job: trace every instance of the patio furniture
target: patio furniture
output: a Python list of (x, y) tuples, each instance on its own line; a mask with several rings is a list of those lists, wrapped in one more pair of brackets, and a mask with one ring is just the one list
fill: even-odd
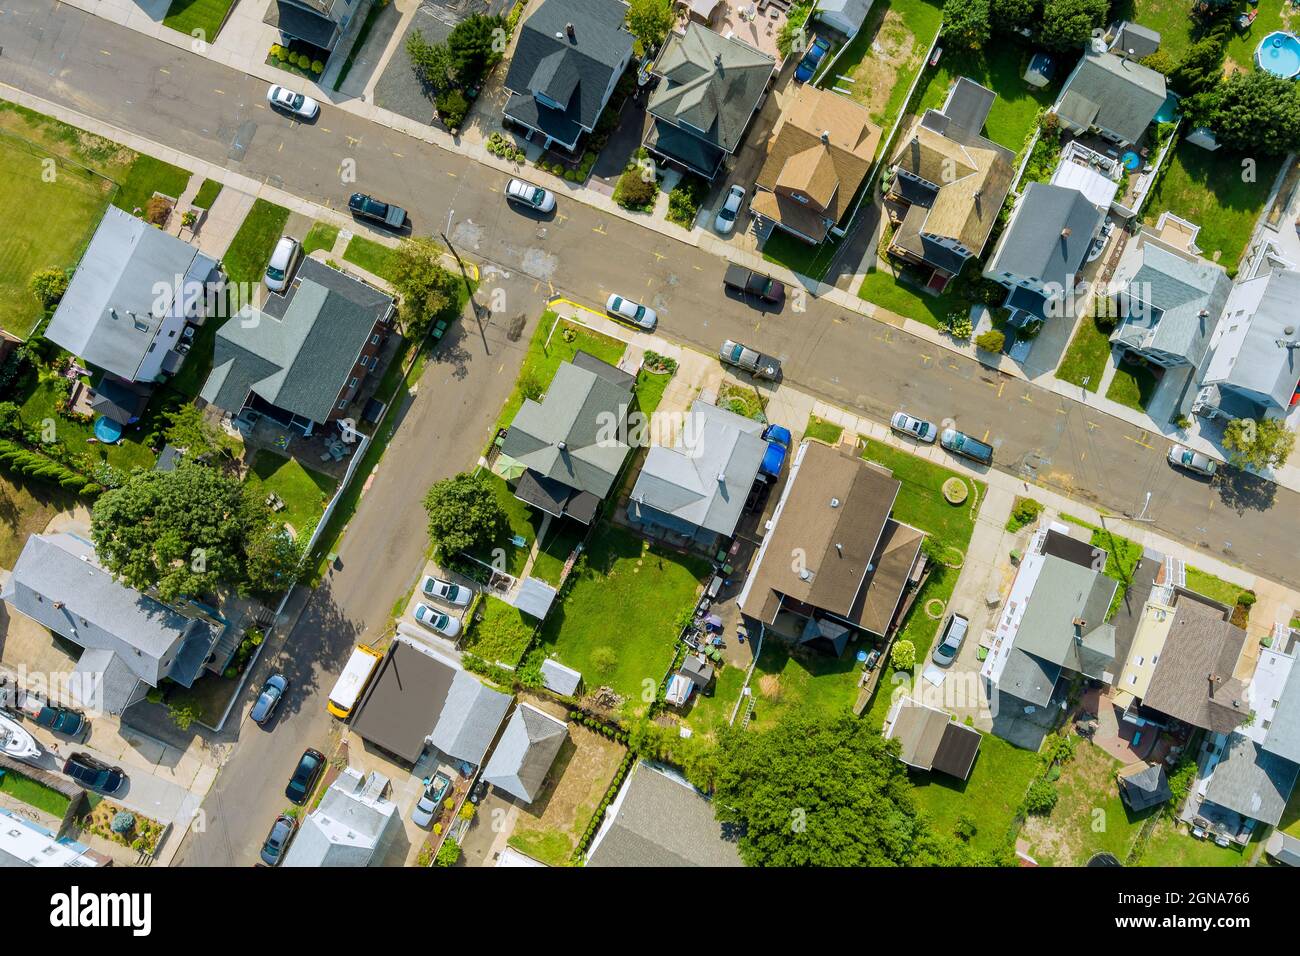
[(1197, 839), (1205, 839), (1207, 835), (1207, 831), (1200, 827), (1194, 826), (1191, 830), (1191, 835)]
[(1217, 846), (1224, 848), (1229, 847), (1231, 842), (1228, 837), (1222, 834), (1220, 834), (1215, 837), (1214, 841)]

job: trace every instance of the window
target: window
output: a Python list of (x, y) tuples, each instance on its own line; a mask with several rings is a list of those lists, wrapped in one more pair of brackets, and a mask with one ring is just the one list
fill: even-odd
[(380, 343), (381, 339), (380, 335), (376, 334), (371, 337), (371, 345), (377, 345)]
[(337, 408), (339, 410), (344, 410), (347, 406), (347, 401), (343, 400), (338, 403)]
[(349, 384), (349, 389), (354, 389), (358, 386), (359, 382), (359, 378), (353, 377)]

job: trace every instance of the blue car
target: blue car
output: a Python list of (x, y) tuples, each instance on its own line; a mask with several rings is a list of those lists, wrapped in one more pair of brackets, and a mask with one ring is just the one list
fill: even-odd
[(830, 49), (830, 43), (822, 37), (816, 37), (799, 63), (794, 74), (794, 80), (799, 83), (807, 82), (813, 77), (821, 61)]
[(785, 427), (774, 424), (769, 424), (764, 431), (762, 437), (769, 444), (760, 467), (760, 472), (775, 479), (780, 476), (792, 437), (790, 431)]
[(282, 699), (288, 687), (288, 680), (279, 673), (270, 676), (265, 683), (251, 712), (250, 716), (253, 721), (260, 725), (266, 724), (274, 713)]

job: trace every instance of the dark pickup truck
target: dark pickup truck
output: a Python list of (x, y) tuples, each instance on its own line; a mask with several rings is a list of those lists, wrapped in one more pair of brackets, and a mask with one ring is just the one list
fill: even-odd
[(391, 229), (398, 230), (406, 224), (407, 214), (403, 208), (377, 200), (367, 195), (358, 193), (350, 196), (347, 207), (354, 216), (374, 222)]
[(785, 289), (782, 283), (770, 277), (735, 264), (730, 264), (725, 271), (723, 281), (724, 287), (743, 294), (751, 294), (766, 302), (778, 304), (784, 301)]

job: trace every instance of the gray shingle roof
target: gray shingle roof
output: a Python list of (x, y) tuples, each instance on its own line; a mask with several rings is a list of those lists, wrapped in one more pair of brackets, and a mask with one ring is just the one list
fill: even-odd
[[(1107, 613), (1118, 583), (1097, 570), (1048, 553), (1018, 627), (1014, 647), (1045, 661), (1094, 678), (1101, 678), (1114, 659), (1114, 627), (1106, 622)], [(1072, 623), (1082, 618), (1082, 627)]]
[(1065, 121), (1084, 129), (1094, 126), (1116, 134), (1129, 143), (1137, 143), (1166, 99), (1167, 91), (1164, 75), (1140, 64), (1109, 53), (1097, 54), (1088, 51), (1064, 87), (1057, 105), (1057, 112)]
[(1060, 666), (1046, 661), (1015, 646), (1009, 654), (997, 684), (999, 690), (1029, 704), (1045, 707), (1050, 701), (1061, 670)]
[(1131, 52), (1132, 57), (1139, 59), (1149, 56), (1159, 49), (1161, 41), (1161, 33), (1133, 22), (1124, 22), (1111, 48), (1120, 56)]
[(489, 689), (467, 671), (456, 671), (437, 721), (429, 738), (433, 745), (449, 756), (474, 764), (481, 762), (510, 705), (512, 697)]
[(358, 770), (348, 767), (327, 789), (316, 809), (307, 815), (284, 858), (283, 865), (293, 867), (356, 867), (379, 865), (396, 829), (397, 806), (388, 798), (368, 796), (364, 793), (374, 774), (363, 777)]
[(640, 761), (629, 775), (589, 850), (587, 865), (597, 867), (714, 867), (742, 865), (735, 843), (723, 838), (722, 825), (716, 820), (711, 802), (677, 775)]
[(1300, 338), (1296, 332), (1300, 325), (1295, 303), (1300, 302), (1300, 271), (1279, 270), (1267, 277), (1265, 288), (1232, 368), (1225, 381), (1227, 385), (1269, 397), (1277, 408), (1287, 409), (1300, 379), (1300, 349), (1281, 348), (1276, 344), (1279, 339), (1294, 341)]
[(1269, 753), (1249, 738), (1234, 732), (1227, 739), (1223, 754), (1214, 768), (1204, 795), (1207, 800), (1250, 818), (1272, 825), (1280, 821), (1300, 768), (1297, 764)]
[(521, 703), (514, 712), (483, 771), (483, 779), (529, 804), (538, 797), (546, 776), (568, 735), (567, 725), (530, 704)]
[(554, 660), (547, 658), (541, 665), (543, 684), (546, 688), (564, 696), (569, 696), (575, 693), (582, 680), (581, 673)]
[(1300, 765), (1300, 666), (1292, 666), (1262, 746), (1269, 752)]
[(1001, 238), (985, 272), (998, 278), (1006, 271), (1017, 277), (1032, 278), (1068, 291), (1074, 284), (1071, 279), (1081, 268), (1095, 233), (1102, 221), (1104, 215), (1078, 190), (1033, 181), (1019, 200), (1011, 222)]
[[(1189, 261), (1152, 243), (1143, 243), (1140, 264), (1119, 295), (1119, 301), (1126, 316), (1112, 335), (1112, 341), (1138, 349), (1151, 349), (1182, 357), (1191, 365), (1198, 366), (1204, 357), (1211, 337), (1233, 284), (1223, 268), (1204, 259)], [(1150, 343), (1145, 339), (1153, 331)]]
[[(45, 337), (86, 361), (134, 382), (166, 317), (181, 314), (183, 304), (173, 301), (177, 283), (205, 282), (216, 269), (216, 262), (190, 245), (111, 205), (105, 212), (45, 333)], [(158, 346), (165, 349), (173, 343), (169, 341)]]
[(761, 436), (763, 425), (697, 399), (692, 405), (691, 412), (674, 447), (654, 446), (649, 449), (629, 501), (629, 509), (636, 517), (644, 509), (651, 509), (725, 536), (733, 534), (748, 493), (753, 484), (767, 447)]
[(1138, 812), (1171, 799), (1172, 795), (1163, 766), (1159, 764), (1149, 764), (1131, 773), (1121, 772), (1118, 778), (1119, 789), (1122, 797), (1131, 811)]
[(855, 30), (861, 27), (872, 5), (872, 0), (820, 0), (816, 5), (816, 17), (821, 18), (825, 14), (828, 23), (850, 26)]
[(238, 414), (251, 391), (274, 406), (317, 422), (328, 420), (341, 390), (357, 372), (356, 364), (376, 325), (392, 308), (392, 297), (311, 259), (303, 259), (287, 296), (269, 296), (260, 311), (250, 306), (224, 324), (217, 332), (212, 371), (200, 392), (202, 398), (221, 409)]

